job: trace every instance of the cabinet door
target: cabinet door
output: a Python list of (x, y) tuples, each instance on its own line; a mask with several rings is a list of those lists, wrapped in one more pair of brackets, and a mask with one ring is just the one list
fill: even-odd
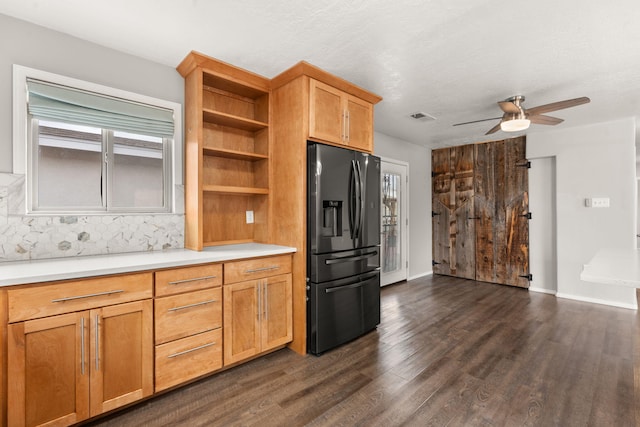
[(223, 286), (224, 322), (223, 321), (224, 361), (225, 366), (255, 355), (260, 351), (260, 306), (259, 302), (261, 290), (257, 280)]
[(153, 336), (152, 329), (153, 321), (152, 300), (145, 300), (90, 310), (90, 339), (91, 355), (90, 359), (91, 379), (91, 417), (140, 399), (151, 394), (153, 390)]
[(373, 105), (361, 99), (351, 96), (347, 96), (346, 100), (347, 122), (348, 129), (347, 138), (347, 143), (351, 148), (363, 151), (373, 152)]
[(330, 86), (312, 79), (311, 78), (310, 85), (309, 137), (336, 143), (343, 144), (345, 136), (345, 120), (344, 116), (345, 112), (343, 102), (343, 92)]
[(87, 329), (89, 325), (87, 311), (22, 322), (9, 325), (8, 356), (8, 426), (35, 426), (51, 423), (57, 425), (71, 425), (89, 417), (89, 368), (88, 364), (89, 348)]
[(262, 316), (261, 333), (261, 350), (264, 351), (286, 344), (292, 340), (292, 283), (291, 274), (285, 274), (283, 275), (275, 276), (262, 280), (260, 286), (262, 286), (262, 308), (263, 312)]

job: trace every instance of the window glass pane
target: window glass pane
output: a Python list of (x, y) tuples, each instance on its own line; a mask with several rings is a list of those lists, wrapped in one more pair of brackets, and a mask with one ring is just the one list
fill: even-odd
[(38, 164), (37, 176), (37, 196), (39, 209), (52, 209), (68, 207), (80, 208), (89, 210), (102, 209), (102, 186), (101, 182), (102, 170), (102, 161), (101, 146), (102, 142), (101, 129), (91, 127), (71, 125), (63, 123), (39, 121), (38, 126), (37, 142), (34, 146)]
[(392, 272), (400, 269), (401, 254), (399, 222), (399, 218), (400, 214), (399, 209), (400, 205), (399, 202), (401, 179), (399, 174), (384, 172), (383, 177), (382, 200), (383, 204), (382, 227), (382, 244), (384, 247), (382, 265), (383, 272)]
[(111, 206), (119, 208), (162, 208), (164, 204), (163, 153), (163, 138), (120, 132), (114, 132), (114, 147), (113, 152), (114, 163), (112, 169), (112, 200)]

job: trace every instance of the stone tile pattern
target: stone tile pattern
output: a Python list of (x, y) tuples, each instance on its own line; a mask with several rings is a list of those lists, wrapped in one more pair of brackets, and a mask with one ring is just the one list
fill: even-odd
[(24, 176), (0, 173), (0, 262), (77, 256), (149, 251), (178, 248), (184, 248), (184, 217), (183, 213), (173, 214), (145, 215), (88, 215), (66, 216), (28, 216), (15, 213), (24, 205)]

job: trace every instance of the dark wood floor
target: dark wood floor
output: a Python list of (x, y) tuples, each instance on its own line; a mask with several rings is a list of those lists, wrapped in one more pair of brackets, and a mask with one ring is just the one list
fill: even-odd
[(635, 311), (567, 300), (515, 288), (438, 276), (385, 287), (382, 292), (382, 322), (376, 331), (320, 357), (298, 355), (285, 349), (148, 401), (92, 424), (98, 426), (224, 426), (228, 425), (265, 426), (428, 426), (635, 426), (640, 397), (634, 389), (634, 348), (640, 328)]

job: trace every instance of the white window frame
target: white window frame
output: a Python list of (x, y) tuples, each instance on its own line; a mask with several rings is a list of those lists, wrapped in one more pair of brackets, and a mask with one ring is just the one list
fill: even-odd
[(113, 214), (160, 214), (164, 212), (152, 211), (142, 211), (138, 209), (111, 211), (89, 211), (85, 212), (69, 211), (44, 212), (37, 210), (33, 210), (31, 189), (31, 180), (34, 175), (30, 169), (31, 161), (29, 134), (30, 121), (27, 111), (27, 79), (31, 78), (110, 96), (165, 108), (173, 111), (174, 123), (174, 133), (172, 142), (169, 148), (170, 160), (169, 171), (163, 172), (169, 176), (165, 180), (169, 186), (170, 199), (167, 204), (168, 209), (166, 213), (175, 213), (177, 208), (175, 186), (182, 185), (182, 108), (181, 104), (89, 82), (14, 64), (13, 69), (13, 174), (24, 174), (26, 180), (25, 191), (25, 214), (29, 215), (56, 214), (100, 214), (104, 215)]

